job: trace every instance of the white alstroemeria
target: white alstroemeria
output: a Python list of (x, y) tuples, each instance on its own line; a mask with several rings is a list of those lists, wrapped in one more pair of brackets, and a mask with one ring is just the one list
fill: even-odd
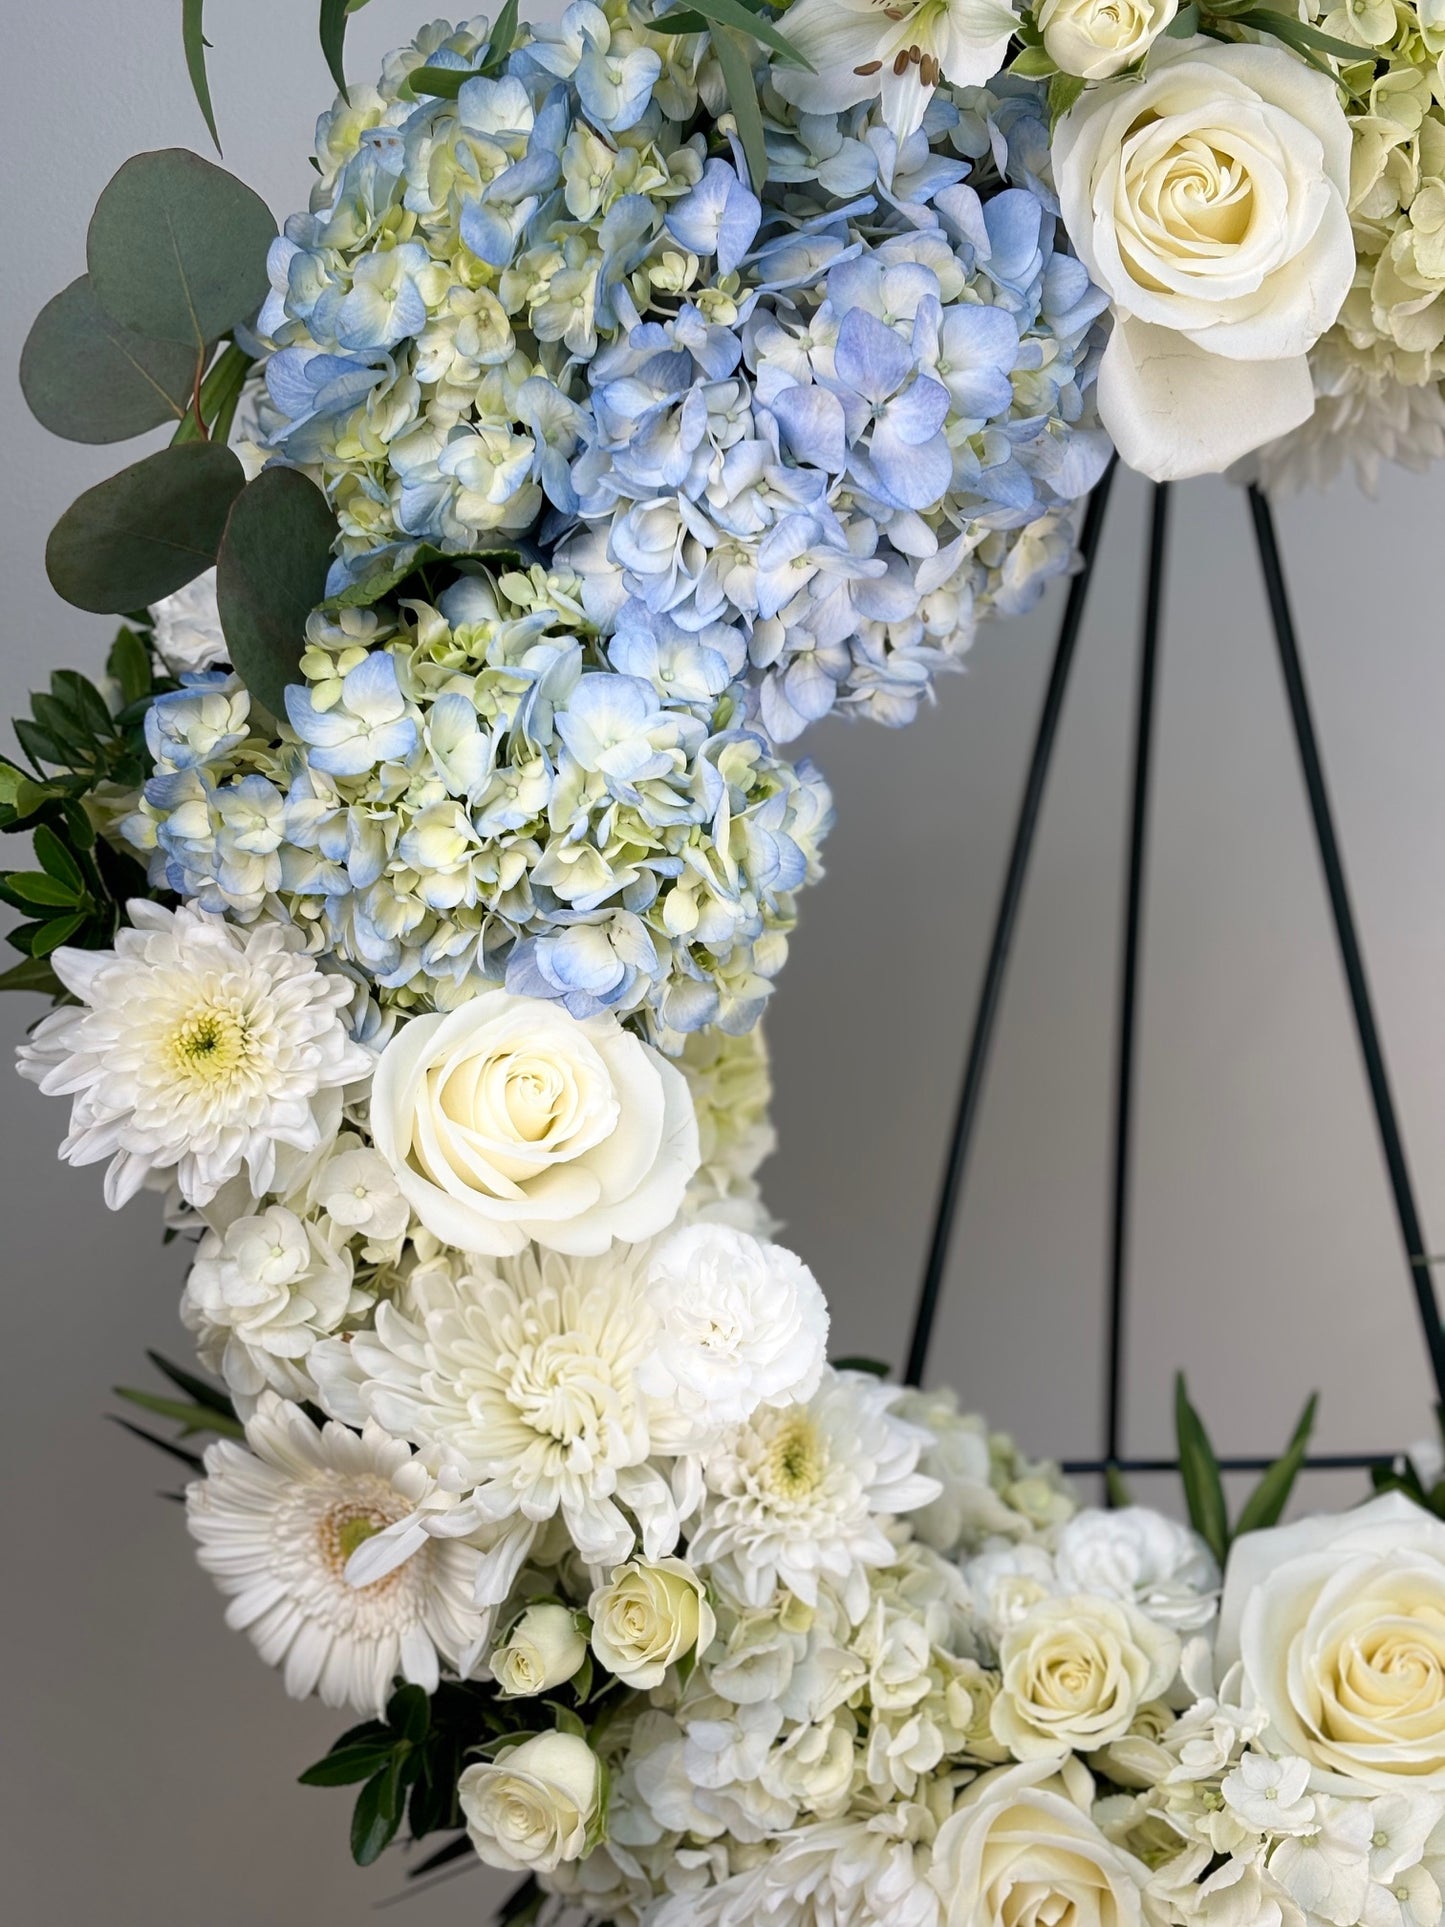
[(866, 100), (881, 96), (883, 117), (900, 145), (921, 125), (929, 101), (940, 80), (959, 87), (982, 86), (999, 71), (1018, 20), (1014, 9), (999, 0), (841, 0), (798, 0), (788, 11), (783, 31), (815, 70), (775, 63), (771, 80), (783, 97), (809, 114), (833, 114)]
[(268, 1664), (283, 1667), (286, 1692), (297, 1698), (316, 1692), (327, 1705), (380, 1713), (398, 1674), (430, 1692), (438, 1685), (441, 1662), (457, 1667), (485, 1628), (471, 1601), (478, 1553), (465, 1543), (417, 1535), (411, 1555), (371, 1583), (357, 1585), (347, 1569), (358, 1547), (423, 1506), (445, 1507), (448, 1503), (407, 1446), (368, 1423), (359, 1435), (336, 1423), (317, 1428), (299, 1408), (267, 1392), (247, 1424), (246, 1446), (224, 1439), (206, 1449), (206, 1476), (187, 1489), (187, 1519), (201, 1563), (229, 1598), (227, 1623), (246, 1633)]
[(243, 929), (190, 905), (172, 911), (136, 900), (111, 952), (60, 948), (51, 960), (61, 981), (79, 1002), (46, 1016), (17, 1054), (19, 1071), (48, 1094), (73, 1095), (71, 1127), (59, 1155), (77, 1165), (110, 1159), (104, 1186), (107, 1204), (117, 1209), (143, 1187), (152, 1172), (174, 1168), (182, 1197), (203, 1206), (243, 1171), (258, 1198), (273, 1187), (278, 1146), (313, 1152), (333, 1137), (340, 1123), (341, 1088), (368, 1076), (374, 1059), (349, 1036), (340, 1014), (355, 990), (349, 978), (323, 973), (304, 951), (304, 937), (289, 925), (265, 921)]
[(860, 1619), (868, 1606), (867, 1567), (889, 1565), (895, 1550), (884, 1528), (884, 1516), (906, 1512), (938, 1496), (939, 1484), (916, 1470), (926, 1435), (891, 1412), (899, 1391), (865, 1375), (828, 1369), (809, 1403), (761, 1409), (748, 1424), (730, 1432), (703, 1462), (707, 1490), (688, 1552), (696, 1566), (715, 1569), (728, 1590), (749, 1605), (762, 1606), (782, 1584), (807, 1604), (816, 1604), (823, 1580), (835, 1586), (852, 1620)]
[(1315, 1804), (1308, 1791), (1310, 1776), (1309, 1764), (1295, 1757), (1274, 1758), (1255, 1752), (1246, 1753), (1220, 1783), (1225, 1804), (1244, 1825), (1257, 1832), (1269, 1834), (1298, 1834), (1312, 1829), (1315, 1819)]

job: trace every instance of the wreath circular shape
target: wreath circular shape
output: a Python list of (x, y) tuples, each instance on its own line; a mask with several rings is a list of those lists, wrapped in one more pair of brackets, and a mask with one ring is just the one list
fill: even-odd
[[(128, 161), (96, 207), (85, 275), (47, 306), (27, 341), (21, 381), (41, 422), (77, 441), (116, 442), (170, 421), (175, 439), (74, 503), (47, 553), (61, 595), (125, 619), (101, 680), (63, 670), (15, 728), (29, 765), (0, 764), (0, 827), (32, 834), (36, 867), (4, 876), (21, 958), (4, 982), (57, 1000), (18, 1055), (20, 1072), (72, 1106), (62, 1156), (103, 1166), (109, 1205), (152, 1189), (194, 1250), (180, 1310), (201, 1362), (140, 1403), (207, 1443), (185, 1497), (199, 1558), (283, 1687), (358, 1717), (307, 1781), (358, 1788), (350, 1849), (370, 1863), (400, 1836), (522, 1876), (506, 1916), (658, 1927), (1022, 1927), (1036, 1921), (1436, 1927), (1445, 1877), (1445, 1544), (1438, 1453), (1422, 1449), (1358, 1512), (1280, 1525), (1311, 1417), (1231, 1524), (1209, 1438), (1180, 1386), (1180, 1448), (1190, 1525), (1126, 1501), (1096, 1510), (954, 1400), (828, 1360), (825, 1294), (778, 1242), (756, 1175), (772, 1146), (762, 1015), (831, 819), (827, 783), (793, 743), (828, 714), (906, 725), (987, 619), (1021, 612), (1072, 565), (1083, 506), (1115, 454), (1158, 481), (1233, 468), (1268, 486), (1445, 453), (1441, 23), (1415, 0), (1292, 14), (1221, 0), (793, 0), (577, 0), (555, 21), (434, 22), (320, 117), (309, 206), (280, 231), (241, 182), (181, 149)], [(187, 7), (187, 60), (210, 121), (199, 9)], [(344, 11), (323, 7), (323, 43), (340, 82)]]

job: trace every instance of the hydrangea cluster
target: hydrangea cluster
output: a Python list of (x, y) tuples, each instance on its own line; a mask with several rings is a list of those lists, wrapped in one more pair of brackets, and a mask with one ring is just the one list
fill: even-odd
[(751, 1026), (785, 957), (797, 890), (819, 874), (819, 845), (831, 819), (829, 793), (812, 764), (784, 761), (738, 710), (728, 677), (736, 665), (707, 647), (658, 651), (619, 634), (603, 652), (560, 577), (463, 575), (431, 603), (409, 602), (394, 619), (364, 610), (311, 618), (304, 684), (289, 692), (290, 725), (277, 740), (251, 734), (249, 696), (233, 677), (194, 677), (150, 708), (146, 735), (156, 766), (126, 833), (151, 855), (153, 882), (209, 909), (250, 923), (282, 902), (291, 917), (400, 1007), (455, 1008), (488, 983), (561, 1002), (575, 1016), (634, 1013), (659, 1036)]
[(941, 89), (902, 146), (866, 102), (841, 114), (800, 113), (775, 89), (769, 54), (755, 45), (771, 181), (760, 199), (741, 163), (694, 130), (698, 108), (726, 112), (722, 73), (706, 36), (657, 32), (635, 0), (577, 1), (555, 26), (533, 25), (496, 75), (472, 74), (451, 99), (410, 84), (419, 67), (473, 73), (486, 23), (432, 27), (320, 122), (311, 212), (291, 219), (272, 253), (273, 294), (261, 314), (276, 451), (319, 479), (342, 522), (335, 590), (425, 545), (462, 554), (542, 525), (581, 581), (586, 608), (629, 662), (686, 658), (692, 673), (748, 679), (748, 702), (780, 741), (840, 703), (894, 724), (910, 719), (936, 668), (964, 652), (979, 614), (1022, 608), (1071, 557), (1074, 506), (1100, 475), (1108, 449), (1088, 407), (1103, 299), (1065, 247), (1048, 173), (1048, 123), (1037, 87), (1001, 78), (994, 92)]

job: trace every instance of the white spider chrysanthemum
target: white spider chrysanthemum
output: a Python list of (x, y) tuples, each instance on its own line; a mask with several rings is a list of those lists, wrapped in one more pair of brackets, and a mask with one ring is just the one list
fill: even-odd
[(940, 1495), (939, 1482), (915, 1470), (928, 1435), (890, 1411), (901, 1390), (862, 1374), (828, 1369), (817, 1392), (807, 1403), (760, 1410), (749, 1423), (734, 1430), (703, 1461), (707, 1493), (688, 1550), (694, 1565), (713, 1568), (723, 1584), (749, 1606), (762, 1607), (781, 1584), (810, 1606), (817, 1601), (820, 1582), (831, 1582), (855, 1623), (868, 1606), (867, 1568), (890, 1564), (897, 1552), (884, 1527), (886, 1518), (926, 1504)]
[(629, 1558), (640, 1532), (647, 1557), (670, 1553), (680, 1533), (679, 1509), (669, 1484), (652, 1460), (690, 1452), (699, 1440), (688, 1415), (643, 1393), (638, 1375), (656, 1340), (656, 1320), (646, 1290), (647, 1247), (620, 1247), (605, 1257), (577, 1258), (535, 1249), (458, 1280), (436, 1266), (411, 1283), (414, 1317), (382, 1302), (372, 1331), (317, 1345), (308, 1362), (328, 1409), (348, 1423), (369, 1417), (414, 1444), (443, 1485), (468, 1501), (454, 1514), (431, 1522), (435, 1530), (482, 1530), (490, 1546), (480, 1573), (479, 1603), (500, 1604), (543, 1522), (560, 1517), (586, 1561), (613, 1566)]
[(107, 1204), (117, 1209), (142, 1188), (151, 1172), (174, 1169), (180, 1194), (192, 1205), (203, 1205), (243, 1169), (257, 1197), (272, 1188), (279, 1145), (307, 1154), (321, 1147), (340, 1125), (341, 1087), (368, 1075), (373, 1057), (351, 1039), (340, 1014), (355, 989), (346, 977), (322, 973), (304, 952), (301, 932), (266, 921), (243, 930), (193, 906), (170, 910), (140, 900), (127, 906), (132, 927), (119, 931), (114, 951), (58, 950), (52, 960), (61, 983), (81, 1002), (48, 1015), (18, 1053), (18, 1068), (48, 1094), (74, 1096), (71, 1124), (59, 1154), (76, 1165), (110, 1159), (104, 1185)]
[(206, 1477), (187, 1489), (187, 1511), (200, 1562), (230, 1599), (226, 1622), (247, 1635), (268, 1664), (283, 1667), (286, 1691), (298, 1699), (316, 1691), (325, 1703), (375, 1713), (382, 1708), (398, 1675), (433, 1692), (443, 1663), (460, 1668), (485, 1634), (485, 1622), (471, 1604), (478, 1553), (463, 1542), (413, 1532), (409, 1556), (368, 1585), (350, 1583), (346, 1566), (360, 1546), (423, 1508), (448, 1503), (408, 1447), (369, 1424), (360, 1435), (334, 1423), (318, 1429), (298, 1407), (266, 1392), (246, 1428), (247, 1444), (219, 1441), (205, 1452)]

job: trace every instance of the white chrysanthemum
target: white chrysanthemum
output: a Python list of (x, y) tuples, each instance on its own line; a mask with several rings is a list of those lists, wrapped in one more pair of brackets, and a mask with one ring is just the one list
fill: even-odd
[(866, 1375), (825, 1369), (820, 1389), (806, 1404), (763, 1409), (707, 1455), (703, 1468), (707, 1491), (688, 1552), (695, 1565), (714, 1567), (723, 1583), (747, 1605), (763, 1606), (781, 1584), (808, 1604), (816, 1604), (820, 1581), (831, 1581), (855, 1622), (868, 1607), (867, 1567), (890, 1564), (897, 1552), (882, 1525), (885, 1518), (925, 1504), (939, 1495), (939, 1484), (915, 1470), (928, 1434), (892, 1413), (900, 1391)]
[(203, 1363), (221, 1375), (234, 1395), (252, 1399), (268, 1386), (289, 1397), (306, 1399), (315, 1393), (303, 1363), (312, 1346), (371, 1304), (371, 1296), (354, 1289), (351, 1255), (332, 1246), (315, 1223), (304, 1221), (284, 1206), (272, 1205), (263, 1213), (234, 1221), (221, 1236), (211, 1230), (203, 1239), (182, 1298), (181, 1319), (196, 1334)]
[(18, 1053), (18, 1068), (48, 1094), (74, 1095), (71, 1124), (60, 1155), (76, 1165), (110, 1159), (105, 1181), (106, 1203), (117, 1209), (142, 1188), (151, 1172), (173, 1168), (182, 1197), (201, 1206), (244, 1169), (255, 1196), (272, 1189), (278, 1145), (311, 1153), (333, 1136), (340, 1123), (341, 1087), (368, 1075), (373, 1058), (350, 1037), (339, 1013), (355, 989), (345, 976), (323, 974), (303, 951), (304, 937), (290, 926), (267, 921), (242, 929), (189, 905), (173, 911), (138, 900), (129, 906), (132, 927), (118, 933), (114, 952), (60, 948), (51, 960), (61, 981), (81, 1002), (48, 1015)]
[(413, 1318), (384, 1302), (378, 1309), (375, 1330), (318, 1346), (309, 1362), (328, 1409), (349, 1423), (370, 1415), (392, 1434), (412, 1441), (448, 1490), (469, 1496), (467, 1505), (440, 1529), (483, 1529), (492, 1541), (480, 1575), (479, 1601), (501, 1603), (542, 1522), (560, 1516), (586, 1561), (617, 1566), (633, 1552), (639, 1523), (648, 1558), (671, 1552), (681, 1529), (676, 1501), (652, 1457), (690, 1450), (697, 1441), (691, 1416), (646, 1397), (638, 1372), (656, 1342), (656, 1323), (645, 1288), (646, 1249), (621, 1247), (603, 1258), (578, 1259), (535, 1249), (458, 1280), (439, 1265), (412, 1276)]
[(1197, 1631), (1211, 1623), (1217, 1607), (1220, 1583), (1219, 1568), (1204, 1541), (1188, 1528), (1146, 1507), (1129, 1506), (1110, 1511), (1086, 1508), (1060, 1528), (1054, 1550), (1056, 1581), (1061, 1592), (1087, 1594), (1136, 1605), (1156, 1623), (1179, 1632)]
[(175, 676), (202, 671), (229, 660), (229, 648), (221, 628), (216, 591), (216, 570), (212, 568), (151, 608), (155, 647), (167, 669)]
[(826, 1355), (829, 1318), (825, 1299), (809, 1268), (794, 1253), (722, 1224), (704, 1223), (683, 1228), (660, 1242), (647, 1271), (647, 1290), (659, 1327), (655, 1346), (643, 1363), (641, 1382), (648, 1393), (693, 1415), (700, 1426), (721, 1428), (742, 1423), (761, 1405), (779, 1405), (809, 1398), (819, 1385)]
[(359, 1547), (420, 1509), (447, 1503), (408, 1447), (369, 1424), (360, 1435), (334, 1423), (318, 1429), (297, 1406), (266, 1392), (247, 1426), (247, 1445), (222, 1440), (206, 1450), (206, 1477), (187, 1489), (187, 1511), (200, 1562), (230, 1598), (226, 1622), (247, 1634), (268, 1664), (283, 1667), (286, 1691), (297, 1698), (316, 1692), (326, 1704), (379, 1712), (398, 1675), (433, 1692), (443, 1663), (458, 1668), (486, 1630), (470, 1601), (479, 1554), (467, 1544), (414, 1532), (409, 1557), (369, 1585), (348, 1582), (347, 1565)]

